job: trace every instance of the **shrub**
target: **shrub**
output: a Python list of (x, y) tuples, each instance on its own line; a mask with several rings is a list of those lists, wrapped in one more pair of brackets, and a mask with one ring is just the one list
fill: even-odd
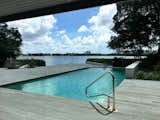
[(117, 58), (116, 57), (113, 59), (99, 58), (91, 58), (87, 59), (87, 61), (94, 62), (96, 62), (105, 64), (112, 65), (115, 67), (125, 67), (130, 64), (138, 60), (139, 59), (131, 59)]
[(149, 70), (154, 69), (155, 64), (157, 66), (159, 64), (160, 64), (159, 62), (160, 58), (160, 54), (156, 53), (158, 54), (152, 54), (148, 55), (146, 59), (143, 59), (140, 65), (140, 69), (141, 68), (145, 69), (145, 71)]
[(153, 80), (160, 80), (160, 64), (159, 59), (160, 61), (160, 54), (156, 53), (158, 54), (152, 54), (148, 55), (146, 59), (143, 59), (140, 65), (139, 66), (139, 70), (136, 74), (136, 78), (138, 79)]
[(136, 79), (140, 79), (149, 80), (160, 80), (160, 72), (156, 72), (158, 71), (154, 72), (156, 71), (150, 72), (138, 71), (136, 74)]
[(43, 66), (47, 65), (46, 64), (44, 60), (32, 59), (28, 60), (24, 59), (25, 60), (18, 60), (16, 61), (16, 65), (19, 65), (20, 66), (28, 64), (30, 68), (31, 67)]
[(142, 71), (138, 71), (136, 74), (136, 78), (139, 79), (144, 79), (144, 72)]
[(107, 64), (112, 64), (112, 60), (114, 59), (110, 59), (100, 58), (88, 58), (87, 61), (91, 62), (95, 62)]
[(160, 63), (158, 63), (158, 64), (153, 66), (154, 71), (160, 72)]
[(137, 60), (133, 59), (128, 59), (118, 58), (114, 58), (113, 61), (113, 66), (118, 67), (125, 67), (130, 64), (134, 62), (135, 61)]

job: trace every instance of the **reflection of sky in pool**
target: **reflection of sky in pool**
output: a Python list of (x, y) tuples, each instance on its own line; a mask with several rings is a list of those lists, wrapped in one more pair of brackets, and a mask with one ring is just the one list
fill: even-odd
[[(56, 96), (61, 96), (66, 97), (79, 99), (83, 100), (100, 101), (104, 99), (105, 98), (100, 97), (92, 99), (88, 99), (85, 94), (85, 89), (87, 86), (88, 85), (98, 77), (102, 75), (105, 71), (112, 71), (115, 77), (116, 86), (117, 86), (124, 80), (125, 76), (125, 74), (124, 69), (114, 68), (105, 68), (107, 69), (101, 68), (88, 68), (90, 69), (85, 69), (67, 73), (51, 77), (42, 78), (35, 80), (13, 84), (5, 86), (6, 87), (8, 88), (20, 90), (34, 93), (38, 93)], [(99, 81), (89, 88), (89, 93), (90, 95), (94, 95), (98, 93), (111, 93), (112, 89), (112, 79), (110, 75), (108, 74), (107, 73), (104, 77), (99, 80)]]

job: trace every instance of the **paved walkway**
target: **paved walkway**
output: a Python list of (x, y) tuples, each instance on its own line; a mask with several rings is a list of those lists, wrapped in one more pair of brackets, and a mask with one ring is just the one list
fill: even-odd
[(0, 120), (159, 120), (160, 118), (160, 82), (152, 81), (125, 80), (121, 85), (116, 91), (116, 100), (118, 112), (110, 114), (106, 116), (103, 116), (98, 113), (92, 108), (88, 102), (60, 97), (56, 97), (44, 95), (28, 93), (19, 91), (0, 88)]
[(84, 64), (65, 64), (63, 65), (59, 65), (44, 67), (29, 68), (17, 69), (0, 69), (0, 85), (3, 85), (17, 82), (29, 80), (42, 77), (46, 77), (47, 76), (59, 74), (72, 71), (86, 68), (93, 66), (94, 65)]

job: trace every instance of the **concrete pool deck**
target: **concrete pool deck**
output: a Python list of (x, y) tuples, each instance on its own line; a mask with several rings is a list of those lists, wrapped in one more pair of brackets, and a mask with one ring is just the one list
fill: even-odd
[[(125, 80), (116, 90), (116, 106), (119, 111), (105, 116), (104, 116), (96, 112), (91, 106), (88, 102), (84, 101), (66, 98), (53, 96), (29, 93), (10, 89), (0, 88), (0, 120), (107, 120), (105, 119), (112, 120), (160, 120), (160, 82), (156, 81), (132, 80)], [(50, 67), (42, 67), (30, 69), (20, 69), (10, 70), (0, 69), (0, 85), (18, 82), (45, 76), (67, 72), (85, 68), (92, 67), (92, 65), (82, 64), (74, 64), (70, 65), (61, 65)]]
[(0, 88), (0, 120), (108, 120), (159, 120), (160, 118), (160, 82), (153, 81), (125, 80), (121, 85), (121, 86), (117, 88), (116, 93), (116, 106), (118, 110), (118, 112), (112, 113), (108, 115), (104, 116), (96, 112), (91, 106), (88, 102), (60, 97), (56, 97), (52, 96), (36, 94), (29, 93), (15, 90), (11, 90), (2, 88)]
[(43, 77), (59, 74), (66, 73), (64, 72), (69, 72), (77, 70), (87, 68), (92, 67), (95, 65), (83, 64), (61, 64), (63, 65), (59, 65), (44, 67), (29, 68), (15, 69), (6, 69), (1, 68), (0, 71), (0, 86), (4, 85), (18, 82), (25, 81), (38, 78)]

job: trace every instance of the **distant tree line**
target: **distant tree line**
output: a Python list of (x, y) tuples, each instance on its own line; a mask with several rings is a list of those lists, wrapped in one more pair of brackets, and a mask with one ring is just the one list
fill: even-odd
[(27, 56), (86, 56), (84, 55), (89, 56), (98, 56), (111, 55), (109, 54), (94, 53), (90, 54), (92, 53), (63, 53), (65, 54), (59, 53), (30, 53), (28, 54), (22, 54), (20, 55)]

